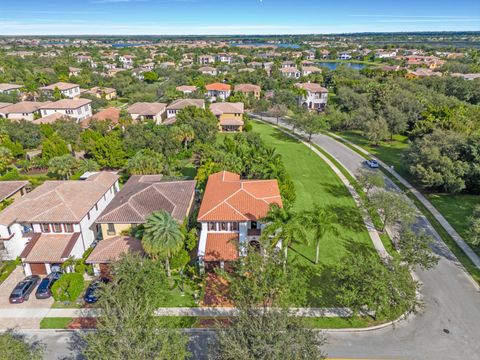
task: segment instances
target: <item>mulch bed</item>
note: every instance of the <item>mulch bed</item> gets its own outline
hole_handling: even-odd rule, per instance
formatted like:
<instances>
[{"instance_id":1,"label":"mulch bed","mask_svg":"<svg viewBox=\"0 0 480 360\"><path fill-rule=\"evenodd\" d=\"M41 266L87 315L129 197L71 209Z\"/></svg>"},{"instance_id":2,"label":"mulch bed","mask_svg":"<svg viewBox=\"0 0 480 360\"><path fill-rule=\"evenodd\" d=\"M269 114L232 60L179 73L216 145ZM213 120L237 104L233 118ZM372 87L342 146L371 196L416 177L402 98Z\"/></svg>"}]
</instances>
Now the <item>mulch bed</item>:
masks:
<instances>
[{"instance_id":1,"label":"mulch bed","mask_svg":"<svg viewBox=\"0 0 480 360\"><path fill-rule=\"evenodd\" d=\"M87 318L75 318L68 324L67 328L70 329L95 329L96 327L96 320L95 318L91 318L85 317Z\"/></svg>"},{"instance_id":2,"label":"mulch bed","mask_svg":"<svg viewBox=\"0 0 480 360\"><path fill-rule=\"evenodd\" d=\"M228 295L228 282L222 277L217 274L211 273L207 275L206 282L204 297L200 304L201 307L231 307L234 305Z\"/></svg>"}]
</instances>

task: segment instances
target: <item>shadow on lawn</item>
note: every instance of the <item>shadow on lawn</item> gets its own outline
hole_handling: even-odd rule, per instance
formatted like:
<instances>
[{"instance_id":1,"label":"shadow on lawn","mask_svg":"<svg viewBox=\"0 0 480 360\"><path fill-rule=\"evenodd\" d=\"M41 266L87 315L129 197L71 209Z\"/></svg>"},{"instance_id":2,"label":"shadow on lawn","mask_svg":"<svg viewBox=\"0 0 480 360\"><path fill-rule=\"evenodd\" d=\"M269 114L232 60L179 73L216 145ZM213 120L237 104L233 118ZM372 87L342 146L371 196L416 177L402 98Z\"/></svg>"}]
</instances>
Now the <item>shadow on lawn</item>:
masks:
<instances>
[{"instance_id":1,"label":"shadow on lawn","mask_svg":"<svg viewBox=\"0 0 480 360\"><path fill-rule=\"evenodd\" d=\"M351 206L337 205L331 205L327 207L327 211L336 214L337 218L336 222L342 227L358 232L365 230L365 226L362 220L357 208Z\"/></svg>"},{"instance_id":2,"label":"shadow on lawn","mask_svg":"<svg viewBox=\"0 0 480 360\"><path fill-rule=\"evenodd\" d=\"M351 197L350 193L348 191L342 183L342 185L328 184L326 185L322 185L322 186L325 190L325 191L329 193L337 198L344 197Z\"/></svg>"}]
</instances>

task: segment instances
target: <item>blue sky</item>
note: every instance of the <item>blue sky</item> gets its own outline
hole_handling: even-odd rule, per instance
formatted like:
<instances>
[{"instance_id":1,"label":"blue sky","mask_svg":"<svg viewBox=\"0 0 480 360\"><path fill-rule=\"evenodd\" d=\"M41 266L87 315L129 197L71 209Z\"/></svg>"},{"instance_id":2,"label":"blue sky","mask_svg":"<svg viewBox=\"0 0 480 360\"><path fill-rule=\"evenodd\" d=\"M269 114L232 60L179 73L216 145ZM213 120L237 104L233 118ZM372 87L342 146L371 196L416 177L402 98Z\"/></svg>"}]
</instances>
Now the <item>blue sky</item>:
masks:
<instances>
[{"instance_id":1,"label":"blue sky","mask_svg":"<svg viewBox=\"0 0 480 360\"><path fill-rule=\"evenodd\" d=\"M480 0L435 1L429 0L377 1L343 0L147 0L78 0L74 1L62 0L0 0L0 35L34 35L43 34L50 35L119 34L156 34L161 35L182 34L287 34L392 31L435 31L480 30Z\"/></svg>"}]
</instances>

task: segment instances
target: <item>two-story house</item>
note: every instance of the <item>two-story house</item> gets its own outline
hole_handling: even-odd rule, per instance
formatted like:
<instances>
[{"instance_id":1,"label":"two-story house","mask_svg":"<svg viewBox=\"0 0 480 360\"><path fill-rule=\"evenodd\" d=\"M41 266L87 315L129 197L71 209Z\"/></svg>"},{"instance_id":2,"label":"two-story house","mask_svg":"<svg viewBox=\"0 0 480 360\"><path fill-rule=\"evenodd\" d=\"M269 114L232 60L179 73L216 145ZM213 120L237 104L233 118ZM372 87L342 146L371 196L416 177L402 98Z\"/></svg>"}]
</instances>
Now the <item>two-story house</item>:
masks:
<instances>
[{"instance_id":1,"label":"two-story house","mask_svg":"<svg viewBox=\"0 0 480 360\"><path fill-rule=\"evenodd\" d=\"M42 118L46 117L53 114L58 113L74 119L78 123L92 116L91 100L82 98L76 99L64 99L57 101L48 103L40 107L40 110Z\"/></svg>"},{"instance_id":2,"label":"two-story house","mask_svg":"<svg viewBox=\"0 0 480 360\"><path fill-rule=\"evenodd\" d=\"M159 103L155 102L151 103L143 102L135 103L128 107L127 111L131 116L133 120L153 120L157 124L161 124L166 117L165 113L166 113L166 103Z\"/></svg>"},{"instance_id":3,"label":"two-story house","mask_svg":"<svg viewBox=\"0 0 480 360\"><path fill-rule=\"evenodd\" d=\"M221 83L212 83L214 84L209 84L205 86L207 92L206 96L213 102L218 100L225 101L231 94L231 86L227 84Z\"/></svg>"},{"instance_id":4,"label":"two-story house","mask_svg":"<svg viewBox=\"0 0 480 360\"><path fill-rule=\"evenodd\" d=\"M216 68L208 66L204 66L199 68L198 71L203 74L206 75L216 76L218 74L218 70Z\"/></svg>"},{"instance_id":5,"label":"two-story house","mask_svg":"<svg viewBox=\"0 0 480 360\"><path fill-rule=\"evenodd\" d=\"M132 69L134 64L134 56L130 55L120 55L118 58L119 62L122 64L122 68L125 69Z\"/></svg>"},{"instance_id":6,"label":"two-story house","mask_svg":"<svg viewBox=\"0 0 480 360\"><path fill-rule=\"evenodd\" d=\"M211 103L210 108L211 112L217 117L218 121L219 130L223 132L231 132L242 131L244 123L243 119L244 111L244 104L240 102L234 103L226 102L221 103Z\"/></svg>"},{"instance_id":7,"label":"two-story house","mask_svg":"<svg viewBox=\"0 0 480 360\"><path fill-rule=\"evenodd\" d=\"M17 103L4 106L0 107L0 117L15 120L19 120L24 119L28 121L34 121L35 117L40 113L40 108L44 105L50 102L40 102L26 101L22 101Z\"/></svg>"},{"instance_id":8,"label":"two-story house","mask_svg":"<svg viewBox=\"0 0 480 360\"><path fill-rule=\"evenodd\" d=\"M295 67L282 67L280 70L281 73L283 77L289 78L293 78L298 79L301 77L301 72Z\"/></svg>"},{"instance_id":9,"label":"two-story house","mask_svg":"<svg viewBox=\"0 0 480 360\"><path fill-rule=\"evenodd\" d=\"M199 55L198 58L198 63L204 65L212 64L215 63L215 56L209 55Z\"/></svg>"},{"instance_id":10,"label":"two-story house","mask_svg":"<svg viewBox=\"0 0 480 360\"><path fill-rule=\"evenodd\" d=\"M15 84L1 83L0 84L0 94L11 94L9 93L19 92L22 87L22 85Z\"/></svg>"},{"instance_id":11,"label":"two-story house","mask_svg":"<svg viewBox=\"0 0 480 360\"><path fill-rule=\"evenodd\" d=\"M50 273L52 265L60 265L70 257L79 258L92 244L97 237L98 230L94 223L97 218L110 202L119 190L118 175L110 172L100 172L96 173L88 173L83 176L84 180L54 181L47 181L29 193L18 199L0 213L0 241L5 249L6 259L21 258L26 275L37 274L42 275Z\"/></svg>"},{"instance_id":12,"label":"two-story house","mask_svg":"<svg viewBox=\"0 0 480 360\"><path fill-rule=\"evenodd\" d=\"M277 180L242 180L238 174L223 171L209 176L197 219L201 226L201 231L198 249L198 256L201 266L209 270L217 266L224 267L226 263L234 261L240 256L245 256L249 247L256 248L260 247L259 238L265 225L260 222L267 214L272 203L283 207Z\"/></svg>"},{"instance_id":13,"label":"two-story house","mask_svg":"<svg viewBox=\"0 0 480 360\"><path fill-rule=\"evenodd\" d=\"M251 95L256 99L260 99L261 91L261 87L257 85L249 84L239 84L234 87L234 92L242 93L247 97Z\"/></svg>"},{"instance_id":14,"label":"two-story house","mask_svg":"<svg viewBox=\"0 0 480 360\"><path fill-rule=\"evenodd\" d=\"M167 120L170 120L170 122L175 118L178 113L178 112L187 107L193 106L198 108L205 109L205 101L202 99L178 99L169 104L166 109L167 115Z\"/></svg>"},{"instance_id":15,"label":"two-story house","mask_svg":"<svg viewBox=\"0 0 480 360\"><path fill-rule=\"evenodd\" d=\"M63 97L68 98L75 98L80 96L80 86L76 84L62 82L58 82L47 86L41 87L40 90L46 94L51 97L53 96L55 90L58 89L58 90Z\"/></svg>"},{"instance_id":16,"label":"two-story house","mask_svg":"<svg viewBox=\"0 0 480 360\"><path fill-rule=\"evenodd\" d=\"M328 98L328 90L320 85L315 83L298 83L294 85L305 92L304 94L298 97L299 105L302 105L311 110L323 111L326 106Z\"/></svg>"}]
</instances>

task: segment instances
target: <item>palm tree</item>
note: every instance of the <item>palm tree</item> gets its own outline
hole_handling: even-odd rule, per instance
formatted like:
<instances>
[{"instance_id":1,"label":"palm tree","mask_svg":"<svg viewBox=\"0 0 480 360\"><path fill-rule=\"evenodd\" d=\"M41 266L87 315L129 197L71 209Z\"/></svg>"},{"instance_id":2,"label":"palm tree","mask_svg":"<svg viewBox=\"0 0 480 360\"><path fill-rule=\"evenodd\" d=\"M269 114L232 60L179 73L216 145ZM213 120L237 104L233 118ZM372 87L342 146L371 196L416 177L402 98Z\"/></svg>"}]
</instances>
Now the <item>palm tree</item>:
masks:
<instances>
[{"instance_id":1,"label":"palm tree","mask_svg":"<svg viewBox=\"0 0 480 360\"><path fill-rule=\"evenodd\" d=\"M161 258L165 259L165 263L168 277L171 277L170 262L170 258L182 249L184 242L184 235L178 222L172 218L170 214L164 211L161 211L151 214L144 225L142 243L145 250L152 258L156 259Z\"/></svg>"},{"instance_id":2,"label":"palm tree","mask_svg":"<svg viewBox=\"0 0 480 360\"><path fill-rule=\"evenodd\" d=\"M36 81L39 83L43 86L45 86L49 81L49 80L46 74L42 72L37 74L36 75Z\"/></svg>"},{"instance_id":3,"label":"palm tree","mask_svg":"<svg viewBox=\"0 0 480 360\"><path fill-rule=\"evenodd\" d=\"M317 205L315 205L313 209L305 214L303 218L307 226L314 231L314 234L316 250L315 264L318 264L319 259L319 255L320 241L324 237L326 233L336 231L335 222L337 218L336 214L329 212Z\"/></svg>"},{"instance_id":4,"label":"palm tree","mask_svg":"<svg viewBox=\"0 0 480 360\"><path fill-rule=\"evenodd\" d=\"M286 272L286 266L288 255L288 249L295 243L299 243L304 244L308 243L307 233L300 217L292 211L278 206L277 204L272 204L266 217L261 220L267 224L261 235L263 241L269 241L271 245L276 246L280 241L284 252L284 269Z\"/></svg>"}]
</instances>

